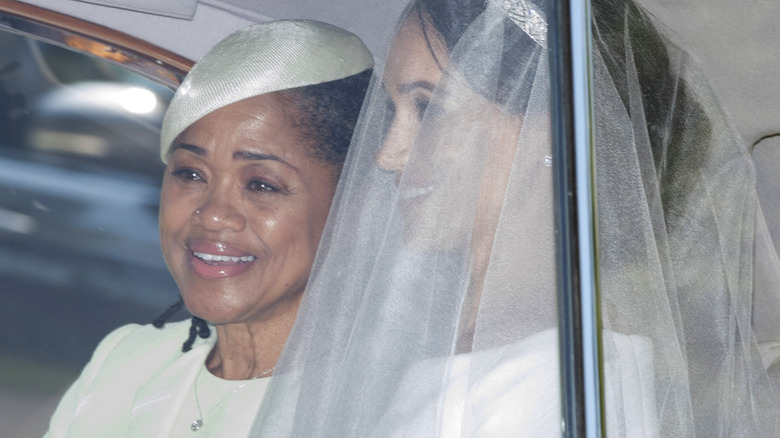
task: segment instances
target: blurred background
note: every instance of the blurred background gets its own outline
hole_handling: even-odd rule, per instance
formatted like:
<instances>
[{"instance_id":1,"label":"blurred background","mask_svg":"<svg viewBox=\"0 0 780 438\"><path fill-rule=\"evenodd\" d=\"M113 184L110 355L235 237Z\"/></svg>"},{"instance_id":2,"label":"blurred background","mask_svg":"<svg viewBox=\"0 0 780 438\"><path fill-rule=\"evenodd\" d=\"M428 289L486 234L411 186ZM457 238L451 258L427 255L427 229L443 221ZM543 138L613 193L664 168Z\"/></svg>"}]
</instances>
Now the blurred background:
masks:
<instances>
[{"instance_id":1,"label":"blurred background","mask_svg":"<svg viewBox=\"0 0 780 438\"><path fill-rule=\"evenodd\" d=\"M159 190L163 169L158 150L159 131L163 115L173 91L105 60L0 30L0 235L0 421L8 436L40 436L47 428L48 417L62 393L77 376L101 338L111 330L126 323L148 323L179 297L160 253L157 226ZM25 423L13 428L11 422Z\"/></svg>"}]
</instances>

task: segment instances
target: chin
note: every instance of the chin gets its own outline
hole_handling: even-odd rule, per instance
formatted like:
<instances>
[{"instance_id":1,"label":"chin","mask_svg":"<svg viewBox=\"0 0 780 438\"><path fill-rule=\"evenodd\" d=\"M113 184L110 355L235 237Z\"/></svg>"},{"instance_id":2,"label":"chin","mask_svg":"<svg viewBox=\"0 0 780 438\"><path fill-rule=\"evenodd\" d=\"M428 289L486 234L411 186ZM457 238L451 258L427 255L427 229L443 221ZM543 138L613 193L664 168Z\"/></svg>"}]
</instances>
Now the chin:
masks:
<instances>
[{"instance_id":1,"label":"chin","mask_svg":"<svg viewBox=\"0 0 780 438\"><path fill-rule=\"evenodd\" d=\"M216 294L212 293L182 292L182 295L185 306L190 313L212 324L227 324L239 320L242 313L243 308Z\"/></svg>"}]
</instances>

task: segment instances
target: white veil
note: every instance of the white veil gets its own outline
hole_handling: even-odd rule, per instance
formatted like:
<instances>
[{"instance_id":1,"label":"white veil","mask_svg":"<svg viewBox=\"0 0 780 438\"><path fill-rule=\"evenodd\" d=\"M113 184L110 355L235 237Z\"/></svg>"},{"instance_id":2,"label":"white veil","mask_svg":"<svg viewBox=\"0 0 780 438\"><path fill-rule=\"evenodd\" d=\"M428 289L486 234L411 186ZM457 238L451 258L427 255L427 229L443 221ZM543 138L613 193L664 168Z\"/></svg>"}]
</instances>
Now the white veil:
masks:
<instances>
[{"instance_id":1,"label":"white veil","mask_svg":"<svg viewBox=\"0 0 780 438\"><path fill-rule=\"evenodd\" d=\"M391 48L384 75L379 67L362 113L306 293L293 330L255 422L255 436L345 437L390 436L556 436L560 434L560 399L555 274L549 76L543 33L522 24L545 15L545 4L498 0L473 12L474 1L425 1L423 9L411 5L393 37L396 43L415 31L422 35L443 74L428 92L430 103L418 105L419 119L409 116L388 97L387 71L400 65L412 72L417 58ZM658 35L649 17L630 1L604 0L593 4L595 125L605 416L608 436L735 436L756 437L776 435L778 406L766 370L774 358L768 353L762 362L759 346L779 339L774 323L753 319L753 296L773 296L778 284L776 256L761 227L752 166L747 150L728 124L686 54ZM432 22L460 15L462 27L442 36ZM762 340L754 336L754 326L761 327Z\"/></svg>"}]
</instances>

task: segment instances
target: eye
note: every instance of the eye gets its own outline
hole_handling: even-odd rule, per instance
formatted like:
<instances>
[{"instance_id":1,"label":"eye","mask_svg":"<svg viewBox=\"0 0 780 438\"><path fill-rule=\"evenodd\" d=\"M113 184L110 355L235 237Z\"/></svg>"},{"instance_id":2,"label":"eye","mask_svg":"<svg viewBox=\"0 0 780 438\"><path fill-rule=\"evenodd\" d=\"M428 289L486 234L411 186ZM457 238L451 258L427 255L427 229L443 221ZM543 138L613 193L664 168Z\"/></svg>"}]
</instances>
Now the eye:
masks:
<instances>
[{"instance_id":1,"label":"eye","mask_svg":"<svg viewBox=\"0 0 780 438\"><path fill-rule=\"evenodd\" d=\"M417 112L418 119L422 120L425 113L428 108L430 101L428 98L420 97L414 98L414 105Z\"/></svg>"},{"instance_id":2,"label":"eye","mask_svg":"<svg viewBox=\"0 0 780 438\"><path fill-rule=\"evenodd\" d=\"M444 109L438 105L431 103L430 99L426 97L417 97L414 101L415 108L418 114L418 118L421 120L425 117L431 118L438 117L444 114Z\"/></svg>"},{"instance_id":3,"label":"eye","mask_svg":"<svg viewBox=\"0 0 780 438\"><path fill-rule=\"evenodd\" d=\"M262 180L251 180L247 185L247 189L251 191L260 192L278 192L279 190L274 186Z\"/></svg>"},{"instance_id":4,"label":"eye","mask_svg":"<svg viewBox=\"0 0 780 438\"><path fill-rule=\"evenodd\" d=\"M176 178L185 181L204 181L200 174L195 170L190 168L181 168L177 169L170 170L171 175Z\"/></svg>"}]
</instances>

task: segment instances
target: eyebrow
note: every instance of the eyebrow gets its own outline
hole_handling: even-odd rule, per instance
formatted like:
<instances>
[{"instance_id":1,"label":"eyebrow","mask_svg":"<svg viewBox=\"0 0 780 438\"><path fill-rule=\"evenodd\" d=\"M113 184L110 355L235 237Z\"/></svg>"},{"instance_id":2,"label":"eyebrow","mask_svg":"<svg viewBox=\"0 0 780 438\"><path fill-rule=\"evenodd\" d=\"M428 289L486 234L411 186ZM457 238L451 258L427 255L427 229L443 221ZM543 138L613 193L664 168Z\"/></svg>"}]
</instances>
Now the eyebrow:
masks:
<instances>
[{"instance_id":1,"label":"eyebrow","mask_svg":"<svg viewBox=\"0 0 780 438\"><path fill-rule=\"evenodd\" d=\"M207 151L197 146L191 144L175 142L171 147L168 152L168 156L172 156L176 150L181 149L189 151L199 156L206 156L208 155Z\"/></svg>"},{"instance_id":2,"label":"eyebrow","mask_svg":"<svg viewBox=\"0 0 780 438\"><path fill-rule=\"evenodd\" d=\"M252 161L269 160L281 163L297 171L299 169L282 158L275 155L246 151L236 151L233 155L233 160L243 160ZM169 156L173 154L176 150L181 149L191 152L199 156L206 157L210 154L205 149L188 143L177 143L172 146L169 152Z\"/></svg>"},{"instance_id":3,"label":"eyebrow","mask_svg":"<svg viewBox=\"0 0 780 438\"><path fill-rule=\"evenodd\" d=\"M234 160L270 160L278 162L283 164L297 171L299 170L294 166L282 158L275 155L246 151L236 151L233 155Z\"/></svg>"},{"instance_id":4,"label":"eyebrow","mask_svg":"<svg viewBox=\"0 0 780 438\"><path fill-rule=\"evenodd\" d=\"M408 83L399 84L396 89L402 94L407 94L415 89L420 88L433 92L435 88L434 84L428 81L416 81Z\"/></svg>"}]
</instances>

